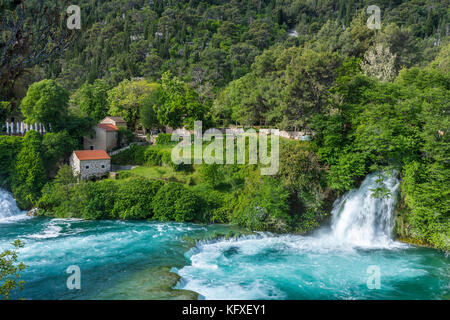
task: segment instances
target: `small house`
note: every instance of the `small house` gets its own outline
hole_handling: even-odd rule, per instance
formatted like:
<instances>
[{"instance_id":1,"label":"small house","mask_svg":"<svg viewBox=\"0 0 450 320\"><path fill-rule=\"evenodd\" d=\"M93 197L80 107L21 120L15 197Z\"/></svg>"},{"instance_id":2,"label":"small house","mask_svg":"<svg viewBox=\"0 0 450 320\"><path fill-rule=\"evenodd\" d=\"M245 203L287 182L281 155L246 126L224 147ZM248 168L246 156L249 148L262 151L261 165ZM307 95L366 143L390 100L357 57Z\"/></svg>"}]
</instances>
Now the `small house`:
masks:
<instances>
[{"instance_id":1,"label":"small house","mask_svg":"<svg viewBox=\"0 0 450 320\"><path fill-rule=\"evenodd\" d=\"M99 123L94 127L95 135L87 137L84 137L84 150L101 150L110 151L117 146L118 140L118 134L119 128L115 125L111 124Z\"/></svg>"},{"instance_id":2,"label":"small house","mask_svg":"<svg viewBox=\"0 0 450 320\"><path fill-rule=\"evenodd\" d=\"M105 175L109 173L111 169L111 159L105 150L77 150L72 153L70 160L70 164L75 175L79 175L83 179L87 179L93 176L100 177Z\"/></svg>"}]
</instances>

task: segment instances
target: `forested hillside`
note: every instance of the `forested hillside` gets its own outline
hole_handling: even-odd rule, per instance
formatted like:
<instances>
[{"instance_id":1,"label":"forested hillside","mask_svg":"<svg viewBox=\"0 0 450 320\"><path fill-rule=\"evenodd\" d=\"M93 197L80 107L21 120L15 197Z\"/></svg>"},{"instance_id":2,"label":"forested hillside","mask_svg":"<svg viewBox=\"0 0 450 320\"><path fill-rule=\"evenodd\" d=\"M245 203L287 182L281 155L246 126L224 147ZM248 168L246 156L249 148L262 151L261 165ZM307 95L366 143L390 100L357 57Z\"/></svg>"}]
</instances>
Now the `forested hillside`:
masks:
<instances>
[{"instance_id":1,"label":"forested hillside","mask_svg":"<svg viewBox=\"0 0 450 320\"><path fill-rule=\"evenodd\" d=\"M308 132L315 137L308 147L307 157L302 150L291 151L299 169L321 167L319 193L331 190L337 195L356 187L366 174L382 169L395 169L402 179L396 233L403 238L447 249L450 245L449 155L450 61L448 0L379 1L333 0L250 0L244 1L80 0L82 28L71 33L70 41L60 53L43 60L2 81L1 121L9 114L18 114L27 120L48 123L57 131L45 137L43 146L29 137L30 150L22 152L17 139L0 141L4 159L27 159L34 147L33 157L53 150L52 158L44 163L53 165L72 148L57 148L70 135L70 147L77 145L90 124L108 114L125 117L130 130L166 126L191 126L194 120L204 120L207 126L261 126ZM16 169L5 163L5 172L11 172L12 179L6 174L1 184L14 189L27 205L35 203L40 196L42 181L23 186L25 166L16 163ZM312 180L292 171L287 163L285 169L288 206L273 206L291 212L311 202L304 182ZM381 30L367 28L366 7L377 4L381 9ZM42 104L44 94L58 102L58 111L43 114L33 106ZM45 5L64 12L69 2L44 1ZM245 191L252 199L254 181L247 177ZM37 30L40 19L38 15L27 31ZM39 180L52 168L42 168L35 178ZM29 8L36 7L42 1L28 0ZM269 181L266 190L280 183ZM8 65L2 62L2 78ZM2 31L3 42L9 31ZM381 197L385 190L378 190Z\"/></svg>"}]
</instances>

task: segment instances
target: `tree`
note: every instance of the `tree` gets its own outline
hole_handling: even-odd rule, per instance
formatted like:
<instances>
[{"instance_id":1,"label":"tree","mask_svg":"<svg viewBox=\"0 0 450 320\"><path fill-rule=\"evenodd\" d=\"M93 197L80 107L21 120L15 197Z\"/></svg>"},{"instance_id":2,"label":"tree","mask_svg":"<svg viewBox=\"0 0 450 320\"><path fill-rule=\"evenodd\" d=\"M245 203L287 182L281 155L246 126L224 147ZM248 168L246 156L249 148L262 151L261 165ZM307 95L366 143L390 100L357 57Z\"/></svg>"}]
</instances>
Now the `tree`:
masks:
<instances>
[{"instance_id":1,"label":"tree","mask_svg":"<svg viewBox=\"0 0 450 320\"><path fill-rule=\"evenodd\" d=\"M65 9L68 7L68 1L58 1L57 6L53 2L51 8L40 1L36 3L24 0L16 0L14 1L2 1L0 4L1 31L0 44L0 95L12 98L13 94L13 89L18 79L25 74L26 70L59 53L73 43L77 36L77 30L70 30L64 25L67 17Z\"/></svg>"},{"instance_id":2,"label":"tree","mask_svg":"<svg viewBox=\"0 0 450 320\"><path fill-rule=\"evenodd\" d=\"M204 106L199 101L197 93L193 90L185 83L172 75L170 72L165 72L162 77L161 86L158 91L158 96L157 101L154 107L157 118L160 124L169 126L173 128L178 128L184 126L193 127L194 121L204 119L206 111Z\"/></svg>"},{"instance_id":3,"label":"tree","mask_svg":"<svg viewBox=\"0 0 450 320\"><path fill-rule=\"evenodd\" d=\"M68 158L74 149L75 151L78 144L75 138L70 135L66 130L56 132L49 132L44 135L42 141L43 155L43 159L46 170L48 174L54 169L58 162Z\"/></svg>"},{"instance_id":4,"label":"tree","mask_svg":"<svg viewBox=\"0 0 450 320\"><path fill-rule=\"evenodd\" d=\"M6 118L10 113L12 110L12 106L10 102L4 101L0 101L0 123L4 123L6 119Z\"/></svg>"},{"instance_id":5,"label":"tree","mask_svg":"<svg viewBox=\"0 0 450 320\"><path fill-rule=\"evenodd\" d=\"M108 99L108 91L110 88L106 81L100 79L96 79L93 84L85 83L79 88L72 98L75 104L77 104L84 115L89 116L97 122L103 119L108 113L109 108Z\"/></svg>"},{"instance_id":6,"label":"tree","mask_svg":"<svg viewBox=\"0 0 450 320\"><path fill-rule=\"evenodd\" d=\"M140 110L140 119L141 123L144 128L149 129L155 128L160 126L157 116L155 112L154 107L157 102L158 97L157 96L157 92L156 90L153 94L143 101L143 105Z\"/></svg>"},{"instance_id":7,"label":"tree","mask_svg":"<svg viewBox=\"0 0 450 320\"><path fill-rule=\"evenodd\" d=\"M42 123L49 132L50 126L53 129L61 127L64 119L67 114L69 97L69 93L62 87L53 80L42 80L31 85L28 90L26 95L21 104L21 110L25 118L25 122L32 124L35 123Z\"/></svg>"},{"instance_id":8,"label":"tree","mask_svg":"<svg viewBox=\"0 0 450 320\"><path fill-rule=\"evenodd\" d=\"M366 52L364 56L364 60L361 64L361 68L367 76L373 77L383 82L389 81L393 80L396 75L395 65L396 55L391 54L389 48L386 48L379 44L375 45L377 46L371 48Z\"/></svg>"},{"instance_id":9,"label":"tree","mask_svg":"<svg viewBox=\"0 0 450 320\"><path fill-rule=\"evenodd\" d=\"M24 243L19 240L15 240L13 245L16 250L12 250L6 250L0 254L0 298L5 299L9 299L11 292L16 289L22 290L25 282L20 280L20 272L26 269L26 265L22 262L18 262L18 256L17 249L24 247Z\"/></svg>"},{"instance_id":10,"label":"tree","mask_svg":"<svg viewBox=\"0 0 450 320\"><path fill-rule=\"evenodd\" d=\"M144 103L154 92L158 87L158 83L150 83L145 80L138 80L132 81L128 80L124 80L108 92L108 102L110 103L110 107L109 111L111 116L121 116L126 120L130 128L135 128L138 122L140 111Z\"/></svg>"},{"instance_id":11,"label":"tree","mask_svg":"<svg viewBox=\"0 0 450 320\"><path fill-rule=\"evenodd\" d=\"M21 151L19 153L15 162L12 178L12 190L19 206L24 209L28 209L37 202L41 194L41 190L45 183L46 179L44 164L42 158L41 135L37 132L32 130L27 132L24 138Z\"/></svg>"}]
</instances>

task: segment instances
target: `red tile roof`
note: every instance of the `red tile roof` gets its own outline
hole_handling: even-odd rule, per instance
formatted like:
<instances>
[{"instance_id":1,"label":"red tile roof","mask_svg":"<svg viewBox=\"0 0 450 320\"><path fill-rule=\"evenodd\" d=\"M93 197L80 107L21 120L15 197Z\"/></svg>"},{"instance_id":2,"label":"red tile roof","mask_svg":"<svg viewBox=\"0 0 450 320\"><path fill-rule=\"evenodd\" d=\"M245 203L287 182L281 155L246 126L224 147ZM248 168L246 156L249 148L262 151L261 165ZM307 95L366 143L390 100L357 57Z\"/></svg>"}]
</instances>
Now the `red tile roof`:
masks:
<instances>
[{"instance_id":1,"label":"red tile roof","mask_svg":"<svg viewBox=\"0 0 450 320\"><path fill-rule=\"evenodd\" d=\"M76 150L74 152L77 157L80 161L85 160L102 160L111 159L109 155L103 150Z\"/></svg>"},{"instance_id":2,"label":"red tile roof","mask_svg":"<svg viewBox=\"0 0 450 320\"><path fill-rule=\"evenodd\" d=\"M101 123L97 124L97 126L105 130L106 131L117 131L119 130L118 127L112 124L108 124Z\"/></svg>"}]
</instances>

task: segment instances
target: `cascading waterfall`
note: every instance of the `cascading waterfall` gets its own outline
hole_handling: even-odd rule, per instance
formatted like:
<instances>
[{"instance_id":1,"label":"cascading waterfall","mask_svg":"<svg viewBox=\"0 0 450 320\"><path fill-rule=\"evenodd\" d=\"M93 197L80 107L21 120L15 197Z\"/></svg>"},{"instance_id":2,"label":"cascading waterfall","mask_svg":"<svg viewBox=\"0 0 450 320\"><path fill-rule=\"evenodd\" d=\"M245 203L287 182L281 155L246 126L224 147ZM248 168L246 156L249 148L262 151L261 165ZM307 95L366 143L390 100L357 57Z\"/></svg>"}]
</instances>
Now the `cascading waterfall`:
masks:
<instances>
[{"instance_id":1,"label":"cascading waterfall","mask_svg":"<svg viewBox=\"0 0 450 320\"><path fill-rule=\"evenodd\" d=\"M343 244L349 244L357 246L384 246L389 245L392 241L393 218L392 215L395 206L397 189L399 184L398 180L393 176L382 175L380 180L380 173L375 173L366 177L359 188L348 192L335 202L332 211L332 222L329 236L337 242ZM374 191L377 187L381 187L390 192L386 197L374 197Z\"/></svg>"},{"instance_id":2,"label":"cascading waterfall","mask_svg":"<svg viewBox=\"0 0 450 320\"><path fill-rule=\"evenodd\" d=\"M26 217L26 216L25 212L20 210L17 205L15 200L12 194L3 189L0 189L0 222L5 222L20 218Z\"/></svg>"}]
</instances>

